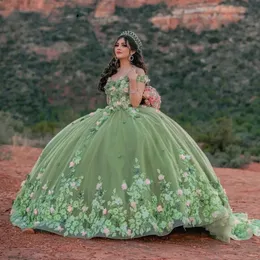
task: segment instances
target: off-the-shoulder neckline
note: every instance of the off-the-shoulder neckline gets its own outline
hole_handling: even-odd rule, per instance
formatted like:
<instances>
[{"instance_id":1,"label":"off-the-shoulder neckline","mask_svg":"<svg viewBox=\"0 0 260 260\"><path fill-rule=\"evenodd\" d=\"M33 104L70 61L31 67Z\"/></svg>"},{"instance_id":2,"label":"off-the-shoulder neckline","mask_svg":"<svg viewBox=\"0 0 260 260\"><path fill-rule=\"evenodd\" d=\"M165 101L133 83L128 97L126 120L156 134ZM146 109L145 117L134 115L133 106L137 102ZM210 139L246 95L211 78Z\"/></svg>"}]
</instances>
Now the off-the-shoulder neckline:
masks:
<instances>
[{"instance_id":1,"label":"off-the-shoulder neckline","mask_svg":"<svg viewBox=\"0 0 260 260\"><path fill-rule=\"evenodd\" d=\"M113 77L109 77L108 80L109 81L115 82L114 83L119 81L125 78L129 78L128 77L126 74L125 76L121 76L118 78L114 80L114 79L111 78ZM144 75L137 75L140 76L147 76L148 77L146 74Z\"/></svg>"},{"instance_id":2,"label":"off-the-shoulder neckline","mask_svg":"<svg viewBox=\"0 0 260 260\"><path fill-rule=\"evenodd\" d=\"M113 77L109 77L108 80L114 82L120 81L121 80L127 77L127 75L125 76L121 76L118 78L114 80L114 79L111 78Z\"/></svg>"}]
</instances>

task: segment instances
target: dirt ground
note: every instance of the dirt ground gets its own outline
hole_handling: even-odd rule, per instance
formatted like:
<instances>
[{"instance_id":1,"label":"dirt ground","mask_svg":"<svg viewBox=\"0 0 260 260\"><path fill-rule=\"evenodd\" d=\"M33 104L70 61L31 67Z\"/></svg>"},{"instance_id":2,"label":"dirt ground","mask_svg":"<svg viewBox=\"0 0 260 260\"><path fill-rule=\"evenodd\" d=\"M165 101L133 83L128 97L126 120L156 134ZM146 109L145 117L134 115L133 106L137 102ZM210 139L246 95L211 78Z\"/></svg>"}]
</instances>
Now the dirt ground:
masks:
<instances>
[{"instance_id":1,"label":"dirt ground","mask_svg":"<svg viewBox=\"0 0 260 260\"><path fill-rule=\"evenodd\" d=\"M29 172L36 161L41 152L41 149L26 147L14 147L10 146L6 149L10 149L13 154L11 160L0 161L0 255L0 259L35 260L39 260L43 259L50 260L56 259L63 260L100 260L167 260L171 259L182 260L238 260L242 259L247 260L260 260L260 238L255 237L246 241L236 241L232 240L230 244L223 243L213 239L208 236L207 232L202 229L189 229L185 231L181 228L174 231L168 236L164 237L159 237L153 236L144 238L129 240L124 240L94 239L88 240L68 238L48 233L24 234L20 229L13 227L9 221L9 214L12 200L14 199L22 181ZM232 169L216 168L215 170L228 194L232 208L234 212L247 212L250 218L260 218L260 164L253 163L243 169Z\"/></svg>"}]
</instances>

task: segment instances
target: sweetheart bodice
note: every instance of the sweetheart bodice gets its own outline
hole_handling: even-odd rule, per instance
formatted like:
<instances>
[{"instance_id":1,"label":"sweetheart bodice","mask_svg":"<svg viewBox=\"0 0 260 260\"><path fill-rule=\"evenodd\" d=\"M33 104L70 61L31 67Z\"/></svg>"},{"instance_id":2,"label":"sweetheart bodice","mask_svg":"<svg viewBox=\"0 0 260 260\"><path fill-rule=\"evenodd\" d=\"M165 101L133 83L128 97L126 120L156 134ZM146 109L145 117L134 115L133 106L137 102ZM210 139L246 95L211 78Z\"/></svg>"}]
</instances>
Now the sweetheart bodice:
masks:
<instances>
[{"instance_id":1,"label":"sweetheart bodice","mask_svg":"<svg viewBox=\"0 0 260 260\"><path fill-rule=\"evenodd\" d=\"M129 94L129 80L128 76L122 76L115 80L113 80L110 76L105 86L105 92L108 98L108 105L117 108L127 108L131 106ZM141 75L137 76L140 77L145 83L149 82L149 79L147 75L145 75L139 76Z\"/></svg>"},{"instance_id":2,"label":"sweetheart bodice","mask_svg":"<svg viewBox=\"0 0 260 260\"><path fill-rule=\"evenodd\" d=\"M114 80L110 78L109 78L106 85L105 86L105 92L108 98L109 103L108 105L115 107L121 107L126 108L130 106L129 89L129 80L127 76L123 77L118 78L120 79Z\"/></svg>"}]
</instances>

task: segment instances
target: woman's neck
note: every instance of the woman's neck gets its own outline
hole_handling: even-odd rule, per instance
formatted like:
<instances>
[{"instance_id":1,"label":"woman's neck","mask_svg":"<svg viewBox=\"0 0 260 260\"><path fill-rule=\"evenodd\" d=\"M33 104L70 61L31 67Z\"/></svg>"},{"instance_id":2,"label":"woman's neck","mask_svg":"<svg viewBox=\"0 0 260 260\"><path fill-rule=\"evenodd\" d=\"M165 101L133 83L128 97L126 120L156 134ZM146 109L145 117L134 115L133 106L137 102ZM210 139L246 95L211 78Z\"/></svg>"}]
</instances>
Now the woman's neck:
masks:
<instances>
[{"instance_id":1,"label":"woman's neck","mask_svg":"<svg viewBox=\"0 0 260 260\"><path fill-rule=\"evenodd\" d=\"M128 59L124 59L120 60L120 65L119 69L121 70L125 70L131 68L133 66L129 61Z\"/></svg>"}]
</instances>

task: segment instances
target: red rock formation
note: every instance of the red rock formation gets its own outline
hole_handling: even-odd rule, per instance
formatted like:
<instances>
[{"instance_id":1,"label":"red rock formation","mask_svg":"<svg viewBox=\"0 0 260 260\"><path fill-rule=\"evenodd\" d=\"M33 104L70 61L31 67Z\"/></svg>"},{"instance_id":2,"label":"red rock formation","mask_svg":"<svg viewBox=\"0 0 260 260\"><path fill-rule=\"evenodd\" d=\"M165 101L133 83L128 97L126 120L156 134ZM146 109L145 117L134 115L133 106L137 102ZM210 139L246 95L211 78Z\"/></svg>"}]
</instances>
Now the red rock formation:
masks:
<instances>
[{"instance_id":1,"label":"red rock formation","mask_svg":"<svg viewBox=\"0 0 260 260\"><path fill-rule=\"evenodd\" d=\"M103 0L101 1L100 1L96 8L95 13L95 17L97 18L104 17L108 17L114 14L116 5L116 0Z\"/></svg>"},{"instance_id":2,"label":"red rock formation","mask_svg":"<svg viewBox=\"0 0 260 260\"><path fill-rule=\"evenodd\" d=\"M222 0L164 0L165 3L170 7L174 6L181 7L193 6L196 5L196 6L203 5L210 5L214 4L215 5L219 4L224 1Z\"/></svg>"},{"instance_id":3,"label":"red rock formation","mask_svg":"<svg viewBox=\"0 0 260 260\"><path fill-rule=\"evenodd\" d=\"M140 7L144 5L153 5L158 4L163 2L167 4L170 7L174 6L178 6L183 7L192 5L209 4L219 4L224 1L222 0L116 0L116 5L121 7L130 8L136 8Z\"/></svg>"},{"instance_id":4,"label":"red rock formation","mask_svg":"<svg viewBox=\"0 0 260 260\"><path fill-rule=\"evenodd\" d=\"M217 29L224 25L234 22L238 22L239 20L243 19L246 12L246 8L242 7L238 7L223 5L211 6L206 6L179 8L173 10L172 15L166 16L157 16L152 18L151 21L154 25L164 30L176 29L178 26L187 28L195 31L199 33L203 30L212 30Z\"/></svg>"},{"instance_id":5,"label":"red rock formation","mask_svg":"<svg viewBox=\"0 0 260 260\"><path fill-rule=\"evenodd\" d=\"M28 11L36 11L45 13L49 13L58 7L61 7L65 5L86 5L84 6L96 5L96 9L94 15L96 18L109 17L114 14L116 6L119 6L125 8L138 8L146 4L154 5L162 2L166 3L171 10L173 7L172 15L166 16L157 16L152 18L151 21L154 25L164 30L170 30L175 29L179 26L194 30L199 33L203 30L208 30L220 28L223 25L238 21L244 18L246 10L244 7L221 5L220 3L224 0L66 0L62 1L54 0L2 0L0 3L0 9L4 10L0 14L9 15L13 10Z\"/></svg>"},{"instance_id":6,"label":"red rock formation","mask_svg":"<svg viewBox=\"0 0 260 260\"><path fill-rule=\"evenodd\" d=\"M138 8L144 5L153 5L158 4L162 2L165 2L165 0L137 0L139 1L133 0L116 0L116 5L120 7L129 8Z\"/></svg>"},{"instance_id":7,"label":"red rock formation","mask_svg":"<svg viewBox=\"0 0 260 260\"><path fill-rule=\"evenodd\" d=\"M51 12L53 10L60 7L67 5L75 4L78 5L87 6L95 4L97 0L72 0L74 1L66 0L62 1L52 0L3 0L1 1L0 2L0 14L6 16L7 16L12 12L15 10L24 11L30 11L41 12L47 14Z\"/></svg>"}]
</instances>

